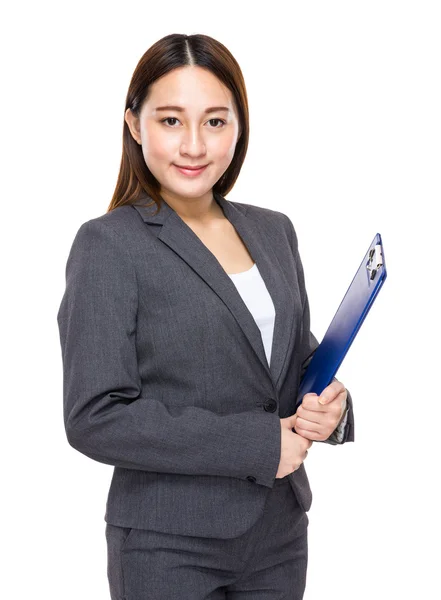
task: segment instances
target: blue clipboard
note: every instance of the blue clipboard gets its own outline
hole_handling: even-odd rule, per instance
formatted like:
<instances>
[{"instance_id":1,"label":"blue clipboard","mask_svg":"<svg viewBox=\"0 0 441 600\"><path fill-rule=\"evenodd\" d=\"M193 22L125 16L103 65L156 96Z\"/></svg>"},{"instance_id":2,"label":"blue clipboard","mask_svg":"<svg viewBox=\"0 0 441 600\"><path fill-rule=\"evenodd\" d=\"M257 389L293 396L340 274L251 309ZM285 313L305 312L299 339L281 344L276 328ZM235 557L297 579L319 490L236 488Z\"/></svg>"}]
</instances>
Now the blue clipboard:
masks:
<instances>
[{"instance_id":1,"label":"blue clipboard","mask_svg":"<svg viewBox=\"0 0 441 600\"><path fill-rule=\"evenodd\" d=\"M367 315L385 280L387 275L385 260L381 236L377 232L339 307L321 342L315 351L301 381L295 407L296 409L300 405L305 394L311 392L319 395L332 381Z\"/></svg>"}]
</instances>

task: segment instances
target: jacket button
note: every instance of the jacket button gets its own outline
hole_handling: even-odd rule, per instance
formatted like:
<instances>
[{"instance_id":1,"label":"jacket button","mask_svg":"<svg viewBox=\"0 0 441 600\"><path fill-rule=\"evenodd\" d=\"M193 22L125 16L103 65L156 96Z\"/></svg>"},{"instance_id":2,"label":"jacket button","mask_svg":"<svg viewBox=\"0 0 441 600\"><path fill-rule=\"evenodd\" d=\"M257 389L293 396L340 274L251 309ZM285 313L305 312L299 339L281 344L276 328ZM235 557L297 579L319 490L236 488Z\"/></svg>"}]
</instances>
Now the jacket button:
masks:
<instances>
[{"instance_id":1,"label":"jacket button","mask_svg":"<svg viewBox=\"0 0 441 600\"><path fill-rule=\"evenodd\" d=\"M247 476L247 480L251 482L256 482L256 478L253 476Z\"/></svg>"},{"instance_id":2,"label":"jacket button","mask_svg":"<svg viewBox=\"0 0 441 600\"><path fill-rule=\"evenodd\" d=\"M264 405L264 407L265 411L270 412L275 412L277 408L277 403L273 400L272 399Z\"/></svg>"}]
</instances>

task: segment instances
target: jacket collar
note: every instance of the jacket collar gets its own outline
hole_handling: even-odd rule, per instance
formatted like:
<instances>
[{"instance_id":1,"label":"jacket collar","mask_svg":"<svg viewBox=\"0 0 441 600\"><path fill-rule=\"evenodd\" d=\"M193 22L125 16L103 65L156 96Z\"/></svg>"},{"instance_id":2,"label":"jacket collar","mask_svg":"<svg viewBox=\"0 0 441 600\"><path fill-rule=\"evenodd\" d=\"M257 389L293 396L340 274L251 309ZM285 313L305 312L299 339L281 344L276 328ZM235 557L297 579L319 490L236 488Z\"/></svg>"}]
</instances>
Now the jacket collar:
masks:
<instances>
[{"instance_id":1,"label":"jacket collar","mask_svg":"<svg viewBox=\"0 0 441 600\"><path fill-rule=\"evenodd\" d=\"M270 365L268 366L260 330L234 284L217 259L193 231L179 216L173 208L163 200L159 213L155 215L156 203L151 207L139 206L152 199L145 193L132 205L146 224L152 227L159 239L177 253L212 289L221 299L229 309L251 345L264 369L276 388L279 381L281 386L289 361L285 360L289 350L290 342L296 338L295 331L297 324L294 318L295 311L293 305L295 299L270 238L266 233L264 221L248 214L248 207L242 204L230 202L215 191L214 198L239 234L254 260L274 303L276 315L275 320Z\"/></svg>"}]
</instances>

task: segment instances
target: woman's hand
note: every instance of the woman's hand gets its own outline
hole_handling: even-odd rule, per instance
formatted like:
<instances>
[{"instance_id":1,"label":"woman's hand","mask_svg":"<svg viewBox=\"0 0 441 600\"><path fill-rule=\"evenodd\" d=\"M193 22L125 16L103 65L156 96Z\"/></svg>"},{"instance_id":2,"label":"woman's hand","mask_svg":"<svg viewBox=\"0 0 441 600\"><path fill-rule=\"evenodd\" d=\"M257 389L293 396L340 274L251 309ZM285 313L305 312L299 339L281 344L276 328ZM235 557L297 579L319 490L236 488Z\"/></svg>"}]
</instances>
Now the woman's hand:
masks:
<instances>
[{"instance_id":1,"label":"woman's hand","mask_svg":"<svg viewBox=\"0 0 441 600\"><path fill-rule=\"evenodd\" d=\"M323 390L320 396L314 393L308 393L304 395L303 399L294 416L296 417L294 427L297 434L314 441L324 441L332 434L340 422L345 412L347 403L347 391L344 385L339 381L334 381Z\"/></svg>"}]
</instances>

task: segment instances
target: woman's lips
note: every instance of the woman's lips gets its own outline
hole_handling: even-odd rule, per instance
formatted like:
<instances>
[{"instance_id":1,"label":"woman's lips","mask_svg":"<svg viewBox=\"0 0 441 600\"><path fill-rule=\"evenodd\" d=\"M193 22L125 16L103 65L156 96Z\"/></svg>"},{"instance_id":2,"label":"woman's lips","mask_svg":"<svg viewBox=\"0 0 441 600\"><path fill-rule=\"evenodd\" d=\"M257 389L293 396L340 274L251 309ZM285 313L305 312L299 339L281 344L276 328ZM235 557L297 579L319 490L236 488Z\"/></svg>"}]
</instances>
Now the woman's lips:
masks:
<instances>
[{"instance_id":1,"label":"woman's lips","mask_svg":"<svg viewBox=\"0 0 441 600\"><path fill-rule=\"evenodd\" d=\"M194 177L200 174L206 169L208 165L205 165L204 167L197 169L187 169L179 167L176 165L174 165L180 173L187 176Z\"/></svg>"}]
</instances>

